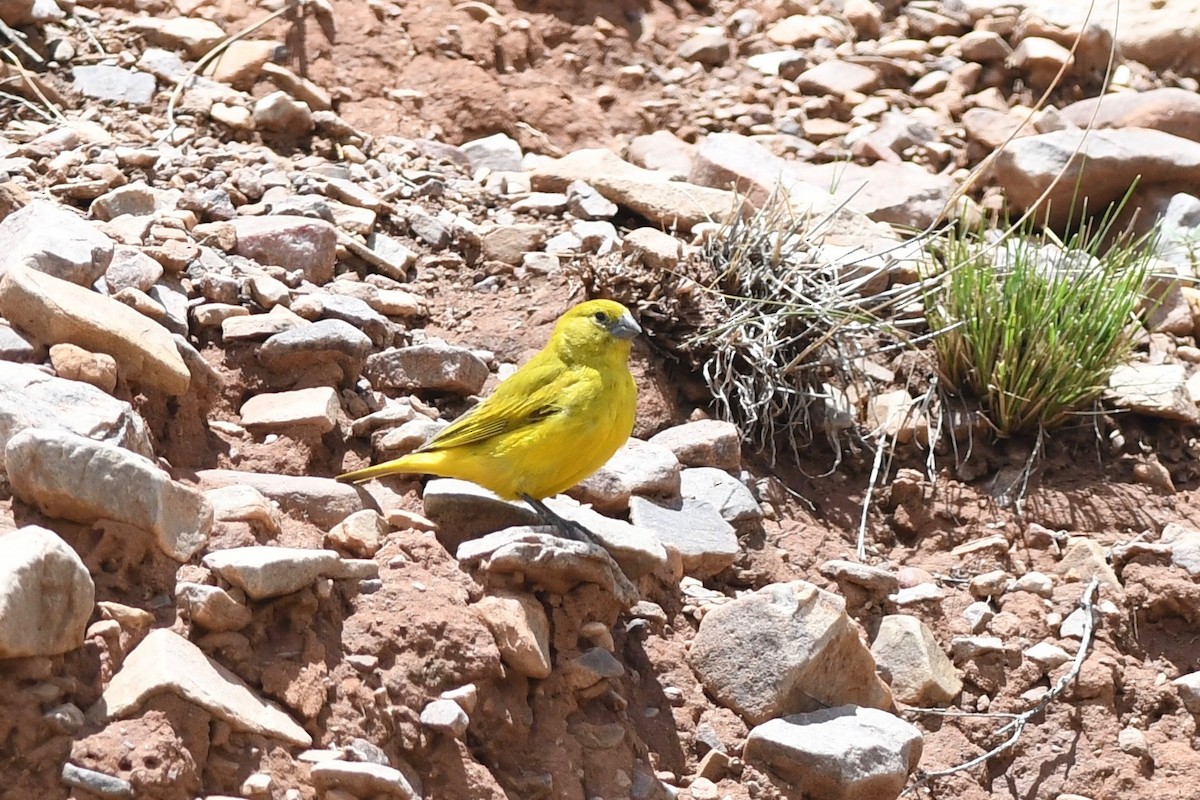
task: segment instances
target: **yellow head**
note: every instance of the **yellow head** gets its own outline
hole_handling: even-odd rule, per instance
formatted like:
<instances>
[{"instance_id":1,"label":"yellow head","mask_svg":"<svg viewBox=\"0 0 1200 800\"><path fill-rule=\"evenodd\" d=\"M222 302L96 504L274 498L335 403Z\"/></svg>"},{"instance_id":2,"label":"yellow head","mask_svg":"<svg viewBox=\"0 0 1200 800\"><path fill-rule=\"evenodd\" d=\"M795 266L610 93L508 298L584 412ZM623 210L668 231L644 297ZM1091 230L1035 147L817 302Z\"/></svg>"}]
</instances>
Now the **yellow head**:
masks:
<instances>
[{"instance_id":1,"label":"yellow head","mask_svg":"<svg viewBox=\"0 0 1200 800\"><path fill-rule=\"evenodd\" d=\"M641 332L641 328L622 304L609 300L592 300L575 306L563 315L556 324L550 344L565 362L587 361L618 354L623 360L628 358L631 339Z\"/></svg>"}]
</instances>

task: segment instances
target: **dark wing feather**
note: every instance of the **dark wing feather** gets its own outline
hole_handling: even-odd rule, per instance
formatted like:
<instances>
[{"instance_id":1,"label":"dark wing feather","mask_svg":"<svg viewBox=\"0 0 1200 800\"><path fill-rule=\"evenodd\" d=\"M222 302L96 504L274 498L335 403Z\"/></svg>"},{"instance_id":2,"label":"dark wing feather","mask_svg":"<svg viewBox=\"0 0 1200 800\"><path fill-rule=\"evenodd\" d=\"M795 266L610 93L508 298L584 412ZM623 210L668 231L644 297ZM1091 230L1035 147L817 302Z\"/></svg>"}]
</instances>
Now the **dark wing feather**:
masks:
<instances>
[{"instance_id":1,"label":"dark wing feather","mask_svg":"<svg viewBox=\"0 0 1200 800\"><path fill-rule=\"evenodd\" d=\"M561 363L542 365L530 364L500 384L492 395L456 420L422 447L420 451L434 451L474 444L530 426L560 412L563 386L560 378L567 372Z\"/></svg>"}]
</instances>

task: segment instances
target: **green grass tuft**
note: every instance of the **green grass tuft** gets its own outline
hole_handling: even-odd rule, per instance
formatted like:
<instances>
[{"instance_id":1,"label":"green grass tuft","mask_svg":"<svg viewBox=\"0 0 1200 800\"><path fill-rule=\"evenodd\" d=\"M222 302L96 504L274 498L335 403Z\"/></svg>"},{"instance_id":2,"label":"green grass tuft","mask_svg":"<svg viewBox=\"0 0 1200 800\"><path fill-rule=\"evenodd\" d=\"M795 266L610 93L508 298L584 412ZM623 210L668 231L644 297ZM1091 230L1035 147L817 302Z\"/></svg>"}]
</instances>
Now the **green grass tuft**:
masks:
<instances>
[{"instance_id":1,"label":"green grass tuft","mask_svg":"<svg viewBox=\"0 0 1200 800\"><path fill-rule=\"evenodd\" d=\"M957 395L977 398L999 437L1057 426L1098 399L1113 369L1130 358L1136 311L1142 306L1152 250L1148 240L1120 241L1105 250L1109 227L1102 221L1096 229L1083 228L1060 245L1045 234L986 235L981 231L956 227L932 248L937 258L925 283L926 316L932 329L939 332L934 344L942 380Z\"/></svg>"}]
</instances>

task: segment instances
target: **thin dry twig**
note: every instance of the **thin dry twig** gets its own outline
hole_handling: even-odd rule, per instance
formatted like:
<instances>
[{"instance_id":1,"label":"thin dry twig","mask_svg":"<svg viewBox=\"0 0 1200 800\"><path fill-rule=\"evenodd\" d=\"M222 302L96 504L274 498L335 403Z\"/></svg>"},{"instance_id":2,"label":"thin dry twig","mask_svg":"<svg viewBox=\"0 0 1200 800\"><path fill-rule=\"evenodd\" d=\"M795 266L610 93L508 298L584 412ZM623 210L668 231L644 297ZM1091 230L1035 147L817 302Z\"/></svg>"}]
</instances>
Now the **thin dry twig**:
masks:
<instances>
[{"instance_id":1,"label":"thin dry twig","mask_svg":"<svg viewBox=\"0 0 1200 800\"><path fill-rule=\"evenodd\" d=\"M931 781L976 767L1001 754L1015 745L1027 725L1065 692L1072 682L1076 680L1090 651L1096 628L1095 601L1100 579L1094 576L1083 592L1079 606L1084 615L1081 641L1070 670L1062 676L1056 683L1034 706L1019 714L966 712L942 709L908 709L910 713L951 717L983 717L1009 719L1008 723L998 729L994 734L1000 736L1009 735L1005 741L988 751L966 762L946 769L929 771L920 770L916 780L906 788L902 794L910 794Z\"/></svg>"}]
</instances>

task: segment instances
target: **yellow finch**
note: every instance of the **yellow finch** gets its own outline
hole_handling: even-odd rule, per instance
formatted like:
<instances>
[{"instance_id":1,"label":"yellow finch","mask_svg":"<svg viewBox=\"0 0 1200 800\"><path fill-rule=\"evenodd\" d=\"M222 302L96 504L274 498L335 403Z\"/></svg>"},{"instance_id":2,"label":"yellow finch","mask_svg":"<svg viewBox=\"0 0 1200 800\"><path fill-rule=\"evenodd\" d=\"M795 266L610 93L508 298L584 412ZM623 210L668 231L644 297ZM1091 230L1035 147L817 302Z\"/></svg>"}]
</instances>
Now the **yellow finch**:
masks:
<instances>
[{"instance_id":1,"label":"yellow finch","mask_svg":"<svg viewBox=\"0 0 1200 800\"><path fill-rule=\"evenodd\" d=\"M392 474L417 473L464 479L485 487L505 499L524 499L542 518L572 536L581 533L580 526L562 520L539 501L577 484L605 464L630 436L635 419L636 387L628 367L631 339L642 331L627 309L616 301L592 300L573 307L558 320L546 346L498 387L492 394L412 453L381 464L340 475L338 479L357 483Z\"/></svg>"}]
</instances>

